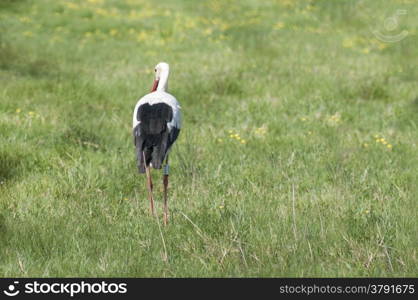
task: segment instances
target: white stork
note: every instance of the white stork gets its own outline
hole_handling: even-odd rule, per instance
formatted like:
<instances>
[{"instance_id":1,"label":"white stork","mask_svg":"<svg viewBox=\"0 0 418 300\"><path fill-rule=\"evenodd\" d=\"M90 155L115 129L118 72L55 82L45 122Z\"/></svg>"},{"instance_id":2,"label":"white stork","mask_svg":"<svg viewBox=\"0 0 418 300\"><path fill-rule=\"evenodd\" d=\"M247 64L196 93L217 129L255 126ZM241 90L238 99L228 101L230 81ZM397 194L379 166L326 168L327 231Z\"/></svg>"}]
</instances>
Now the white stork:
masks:
<instances>
[{"instance_id":1,"label":"white stork","mask_svg":"<svg viewBox=\"0 0 418 300\"><path fill-rule=\"evenodd\" d=\"M167 92L169 72L169 64L161 62L155 66L155 80L151 92L140 99L136 104L133 115L133 129L134 141L136 148L137 164L139 173L146 173L148 194L150 205L151 214L155 215L153 192L153 188L150 167L160 170L164 163L163 173L164 197L164 224L167 224L168 216L167 196L169 168L168 159L168 154L172 146L179 134L181 126L181 115L180 106L176 98Z\"/></svg>"}]
</instances>

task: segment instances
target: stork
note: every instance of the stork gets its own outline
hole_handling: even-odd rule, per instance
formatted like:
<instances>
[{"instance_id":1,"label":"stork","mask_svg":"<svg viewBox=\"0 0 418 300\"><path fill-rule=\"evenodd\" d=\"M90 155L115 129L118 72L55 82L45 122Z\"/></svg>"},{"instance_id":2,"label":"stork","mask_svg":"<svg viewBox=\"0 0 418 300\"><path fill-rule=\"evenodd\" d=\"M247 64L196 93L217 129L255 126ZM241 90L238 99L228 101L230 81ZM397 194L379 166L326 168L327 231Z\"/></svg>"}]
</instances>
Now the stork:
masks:
<instances>
[{"instance_id":1,"label":"stork","mask_svg":"<svg viewBox=\"0 0 418 300\"><path fill-rule=\"evenodd\" d=\"M145 173L147 178L146 182L150 204L150 212L155 217L155 209L153 193L153 186L151 174L151 167L155 169L163 169L164 203L164 224L166 225L168 221L168 206L167 201L168 187L169 165L168 157L172 146L179 134L181 126L181 115L180 106L176 98L167 92L169 72L169 64L160 61L155 68L155 79L150 93L142 97L136 104L133 115L133 130L134 142L136 149L137 164L139 173Z\"/></svg>"}]
</instances>

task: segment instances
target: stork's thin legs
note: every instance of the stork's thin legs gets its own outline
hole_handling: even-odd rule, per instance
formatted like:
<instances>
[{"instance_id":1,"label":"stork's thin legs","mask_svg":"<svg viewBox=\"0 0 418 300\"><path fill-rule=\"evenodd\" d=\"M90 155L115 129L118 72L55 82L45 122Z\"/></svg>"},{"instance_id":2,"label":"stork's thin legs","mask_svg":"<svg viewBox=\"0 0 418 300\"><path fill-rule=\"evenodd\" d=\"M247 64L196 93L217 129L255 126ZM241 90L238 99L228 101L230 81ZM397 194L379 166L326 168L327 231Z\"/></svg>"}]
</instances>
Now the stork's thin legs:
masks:
<instances>
[{"instance_id":1,"label":"stork's thin legs","mask_svg":"<svg viewBox=\"0 0 418 300\"><path fill-rule=\"evenodd\" d=\"M153 195L153 185L151 175L150 167L148 165L146 168L147 183L148 191L148 197L150 201L150 211L153 216L155 216L154 200Z\"/></svg>"},{"instance_id":2,"label":"stork's thin legs","mask_svg":"<svg viewBox=\"0 0 418 300\"><path fill-rule=\"evenodd\" d=\"M169 175L169 170L168 157L167 155L165 166L164 164L163 171L163 176L164 194L164 225L167 225L168 221L168 187L169 179L168 181Z\"/></svg>"},{"instance_id":3,"label":"stork's thin legs","mask_svg":"<svg viewBox=\"0 0 418 300\"><path fill-rule=\"evenodd\" d=\"M155 216L154 200L153 195L153 186L150 168L149 164L147 167L145 158L145 154L143 151L143 157L145 166L147 181L148 196L150 203L150 211L153 216Z\"/></svg>"}]
</instances>

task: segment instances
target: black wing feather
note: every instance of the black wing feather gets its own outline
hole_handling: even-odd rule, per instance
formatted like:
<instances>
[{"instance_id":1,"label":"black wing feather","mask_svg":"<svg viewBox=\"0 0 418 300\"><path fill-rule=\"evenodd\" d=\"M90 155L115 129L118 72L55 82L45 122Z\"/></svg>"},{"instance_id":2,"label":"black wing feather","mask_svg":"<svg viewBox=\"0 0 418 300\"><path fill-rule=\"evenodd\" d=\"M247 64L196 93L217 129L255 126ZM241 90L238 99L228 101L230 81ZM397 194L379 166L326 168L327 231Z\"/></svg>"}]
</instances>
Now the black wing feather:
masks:
<instances>
[{"instance_id":1,"label":"black wing feather","mask_svg":"<svg viewBox=\"0 0 418 300\"><path fill-rule=\"evenodd\" d=\"M138 108L136 119L140 122L133 130L134 138L134 142L136 147L136 151L139 173L145 173L145 167L152 163L153 168L160 169L169 149L177 138L180 130L176 128L168 129L167 123L171 121L173 117L173 110L168 104L162 103L153 104L145 103Z\"/></svg>"},{"instance_id":2,"label":"black wing feather","mask_svg":"<svg viewBox=\"0 0 418 300\"><path fill-rule=\"evenodd\" d=\"M169 150L176 140L178 138L180 131L181 130L176 127L173 127L170 132L168 138L168 144L167 149Z\"/></svg>"}]
</instances>

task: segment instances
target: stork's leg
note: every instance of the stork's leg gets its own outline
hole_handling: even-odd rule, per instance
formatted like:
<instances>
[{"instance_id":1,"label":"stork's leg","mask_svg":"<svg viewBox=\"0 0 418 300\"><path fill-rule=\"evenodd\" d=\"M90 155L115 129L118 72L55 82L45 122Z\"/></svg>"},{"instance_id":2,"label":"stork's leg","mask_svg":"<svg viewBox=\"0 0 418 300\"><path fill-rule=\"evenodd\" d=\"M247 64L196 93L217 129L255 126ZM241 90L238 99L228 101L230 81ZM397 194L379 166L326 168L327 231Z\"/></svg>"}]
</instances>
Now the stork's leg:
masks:
<instances>
[{"instance_id":1,"label":"stork's leg","mask_svg":"<svg viewBox=\"0 0 418 300\"><path fill-rule=\"evenodd\" d=\"M164 167L163 168L163 177L164 195L164 225L167 225L168 221L168 185L169 171L168 156L167 156Z\"/></svg>"},{"instance_id":2,"label":"stork's leg","mask_svg":"<svg viewBox=\"0 0 418 300\"><path fill-rule=\"evenodd\" d=\"M153 186L151 174L150 166L146 164L145 154L143 151L143 156L145 167L146 174L147 180L147 184L148 196L150 203L150 211L153 216L155 216L154 200L153 195Z\"/></svg>"}]
</instances>

